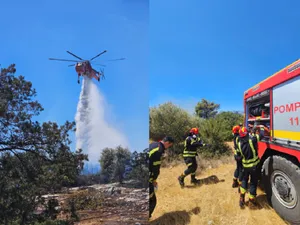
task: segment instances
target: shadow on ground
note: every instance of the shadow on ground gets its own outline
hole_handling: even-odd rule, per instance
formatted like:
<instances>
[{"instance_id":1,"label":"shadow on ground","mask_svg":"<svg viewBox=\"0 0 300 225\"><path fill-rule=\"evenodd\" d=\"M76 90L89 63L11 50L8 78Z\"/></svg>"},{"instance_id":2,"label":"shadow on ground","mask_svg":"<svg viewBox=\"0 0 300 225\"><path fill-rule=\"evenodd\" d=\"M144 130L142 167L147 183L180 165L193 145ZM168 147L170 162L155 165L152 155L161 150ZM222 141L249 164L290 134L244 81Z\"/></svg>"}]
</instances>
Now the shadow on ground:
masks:
<instances>
[{"instance_id":1,"label":"shadow on ground","mask_svg":"<svg viewBox=\"0 0 300 225\"><path fill-rule=\"evenodd\" d=\"M257 205L253 205L249 203L249 202L248 200L245 204L249 207L249 209L253 210L268 209L272 209L270 205L269 206L268 201L266 195L267 194L260 194L262 195L258 195L256 198Z\"/></svg>"},{"instance_id":2,"label":"shadow on ground","mask_svg":"<svg viewBox=\"0 0 300 225\"><path fill-rule=\"evenodd\" d=\"M167 213L158 218L154 220L149 222L150 225L186 225L190 223L190 218L194 213L195 215L200 213L200 209L199 207L195 207L195 208L189 211L178 211Z\"/></svg>"},{"instance_id":3,"label":"shadow on ground","mask_svg":"<svg viewBox=\"0 0 300 225\"><path fill-rule=\"evenodd\" d=\"M225 180L223 179L220 180L216 175L212 175L210 176L202 179L198 179L200 180L198 185L185 185L186 188L194 188L199 187L203 185L207 185L214 184L221 182L225 182Z\"/></svg>"}]
</instances>

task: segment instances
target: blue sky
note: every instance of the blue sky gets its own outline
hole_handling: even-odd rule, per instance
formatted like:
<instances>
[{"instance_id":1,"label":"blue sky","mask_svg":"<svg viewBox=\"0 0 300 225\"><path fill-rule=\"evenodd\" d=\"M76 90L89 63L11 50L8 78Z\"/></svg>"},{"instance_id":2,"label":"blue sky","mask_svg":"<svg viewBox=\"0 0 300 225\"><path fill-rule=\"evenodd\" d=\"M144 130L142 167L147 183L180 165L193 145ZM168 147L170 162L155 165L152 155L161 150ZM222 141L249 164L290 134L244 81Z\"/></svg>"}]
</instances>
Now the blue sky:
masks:
<instances>
[{"instance_id":1,"label":"blue sky","mask_svg":"<svg viewBox=\"0 0 300 225\"><path fill-rule=\"evenodd\" d=\"M32 82L38 93L37 99L41 102L45 110L39 118L41 121L50 120L62 123L66 120L74 120L81 85L77 85L77 75L73 67L68 67L69 62L48 61L49 57L57 58L74 59L71 55L67 54L66 49L85 59L89 59L104 50L108 51L96 61L125 57L127 60L106 64L105 72L106 80L97 84L109 105L108 110L108 120L126 134L131 150L143 150L148 144L148 90L149 86L148 77L149 48L148 17L149 6L148 1L136 0L117 0L101 1L97 0L83 1L74 0L30 1L13 0L1 2L0 26L3 33L0 37L0 63L4 68L13 63L16 63L17 75L23 74L26 79Z\"/></svg>"},{"instance_id":2,"label":"blue sky","mask_svg":"<svg viewBox=\"0 0 300 225\"><path fill-rule=\"evenodd\" d=\"M243 98L244 91L267 77L300 58L300 47L299 42L300 38L299 21L299 15L300 1L240 1L236 0L226 1L222 0L208 1L191 0L187 1L171 0L157 1L153 0L150 5L150 107L170 100L188 110L192 112L197 102L204 98L221 104L221 110L242 110Z\"/></svg>"}]
</instances>

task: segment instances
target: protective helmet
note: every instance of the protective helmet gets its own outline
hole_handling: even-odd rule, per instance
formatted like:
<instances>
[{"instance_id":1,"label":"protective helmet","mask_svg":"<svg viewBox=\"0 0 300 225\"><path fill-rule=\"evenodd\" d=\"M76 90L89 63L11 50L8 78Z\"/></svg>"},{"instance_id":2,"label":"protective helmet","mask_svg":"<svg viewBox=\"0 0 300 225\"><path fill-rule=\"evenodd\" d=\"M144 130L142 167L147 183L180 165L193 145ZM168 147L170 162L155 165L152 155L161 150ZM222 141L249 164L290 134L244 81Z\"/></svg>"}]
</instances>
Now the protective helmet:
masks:
<instances>
[{"instance_id":1,"label":"protective helmet","mask_svg":"<svg viewBox=\"0 0 300 225\"><path fill-rule=\"evenodd\" d=\"M239 126L242 127L243 127L243 123L239 123Z\"/></svg>"},{"instance_id":2,"label":"protective helmet","mask_svg":"<svg viewBox=\"0 0 300 225\"><path fill-rule=\"evenodd\" d=\"M245 137L248 133L248 131L246 127L242 127L239 131L239 136L241 137Z\"/></svg>"},{"instance_id":3,"label":"protective helmet","mask_svg":"<svg viewBox=\"0 0 300 225\"><path fill-rule=\"evenodd\" d=\"M199 133L199 129L197 128L192 128L190 131L190 133L194 134L198 134Z\"/></svg>"},{"instance_id":4,"label":"protective helmet","mask_svg":"<svg viewBox=\"0 0 300 225\"><path fill-rule=\"evenodd\" d=\"M232 133L237 134L238 134L241 127L237 125L232 128Z\"/></svg>"}]
</instances>

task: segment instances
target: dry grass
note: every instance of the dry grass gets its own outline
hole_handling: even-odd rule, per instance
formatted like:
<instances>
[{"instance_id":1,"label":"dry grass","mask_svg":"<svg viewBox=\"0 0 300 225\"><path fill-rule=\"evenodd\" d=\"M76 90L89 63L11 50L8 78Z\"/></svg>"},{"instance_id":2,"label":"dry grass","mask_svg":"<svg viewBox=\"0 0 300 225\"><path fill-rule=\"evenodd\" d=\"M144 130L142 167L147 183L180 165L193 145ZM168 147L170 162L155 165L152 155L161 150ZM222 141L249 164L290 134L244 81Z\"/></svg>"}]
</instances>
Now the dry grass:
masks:
<instances>
[{"instance_id":1,"label":"dry grass","mask_svg":"<svg viewBox=\"0 0 300 225\"><path fill-rule=\"evenodd\" d=\"M232 162L232 156L223 156L219 159L205 159L201 156L201 152L198 158L197 156L198 170L199 175L207 169L216 168L220 166L220 165L227 164ZM182 158L180 159L175 159L170 162L165 162L168 160L163 160L162 165L162 167L172 168L173 167L184 164L184 160ZM232 149L233 147L233 143L231 142L226 142Z\"/></svg>"},{"instance_id":2,"label":"dry grass","mask_svg":"<svg viewBox=\"0 0 300 225\"><path fill-rule=\"evenodd\" d=\"M282 225L286 224L268 204L265 195L258 189L258 198L259 207L252 209L247 207L243 210L238 207L239 195L236 188L234 190L231 186L233 173L235 168L235 162L232 157L225 157L217 161L212 160L205 161L200 159L197 175L198 178L203 179L203 185L196 187L190 184L190 177L185 178L186 187L182 189L179 185L177 178L186 168L184 163L178 164L178 162L165 168L162 168L158 180L157 205L149 224L153 225L155 224L164 225L192 225L211 224L249 225L253 224L276 225ZM245 200L248 201L248 195Z\"/></svg>"}]
</instances>

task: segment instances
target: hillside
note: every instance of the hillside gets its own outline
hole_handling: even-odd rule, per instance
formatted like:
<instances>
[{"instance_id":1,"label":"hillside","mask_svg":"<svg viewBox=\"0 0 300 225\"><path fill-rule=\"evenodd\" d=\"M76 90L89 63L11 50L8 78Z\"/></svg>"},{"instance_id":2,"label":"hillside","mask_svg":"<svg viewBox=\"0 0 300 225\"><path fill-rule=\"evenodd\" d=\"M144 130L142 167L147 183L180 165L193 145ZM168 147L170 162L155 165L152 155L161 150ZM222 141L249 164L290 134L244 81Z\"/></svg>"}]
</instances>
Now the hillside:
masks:
<instances>
[{"instance_id":1,"label":"hillside","mask_svg":"<svg viewBox=\"0 0 300 225\"><path fill-rule=\"evenodd\" d=\"M103 185L95 185L83 187L70 188L68 193L64 193L52 195L45 195L46 200L53 197L59 201L60 208L65 205L66 201L72 196L76 196L75 201L82 206L90 206L95 205L94 199L99 199L100 206L94 209L90 208L81 209L76 212L79 217L79 221L74 223L77 225L114 225L118 224L135 225L146 225L148 222L148 193L146 189L142 188L135 188L130 185L132 184L128 182L120 186L119 184L115 183ZM69 216L62 211L57 218L59 219L65 219ZM41 213L44 208L39 208L35 213Z\"/></svg>"},{"instance_id":2,"label":"hillside","mask_svg":"<svg viewBox=\"0 0 300 225\"><path fill-rule=\"evenodd\" d=\"M276 225L282 225L286 224L267 203L266 196L258 188L258 195L257 199L260 207L250 209L249 206L242 210L238 207L239 195L236 187L234 190L231 186L232 182L232 176L234 169L234 162L232 159L232 163L223 164L215 168L208 169L202 172L198 170L197 176L201 179L206 178L201 186L196 187L190 184L190 176L185 179L186 187L182 190L176 178L185 170L185 165L181 164L173 167L162 168L158 179L157 206L150 221L150 225L189 225L214 224L249 225L253 224ZM248 195L245 200L248 201Z\"/></svg>"}]
</instances>

